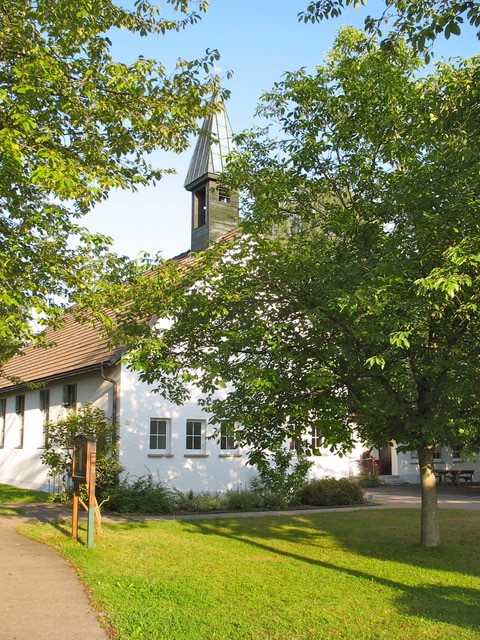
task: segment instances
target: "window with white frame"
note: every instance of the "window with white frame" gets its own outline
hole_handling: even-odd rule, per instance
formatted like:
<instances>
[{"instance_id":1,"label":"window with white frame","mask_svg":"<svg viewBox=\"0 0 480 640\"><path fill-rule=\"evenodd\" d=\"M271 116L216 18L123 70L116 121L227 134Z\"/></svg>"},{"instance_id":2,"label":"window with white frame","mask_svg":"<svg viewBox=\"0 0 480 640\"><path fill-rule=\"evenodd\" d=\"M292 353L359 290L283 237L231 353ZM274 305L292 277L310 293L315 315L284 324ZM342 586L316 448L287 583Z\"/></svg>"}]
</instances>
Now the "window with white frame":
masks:
<instances>
[{"instance_id":1,"label":"window with white frame","mask_svg":"<svg viewBox=\"0 0 480 640\"><path fill-rule=\"evenodd\" d=\"M226 425L222 425L220 431L220 449L223 451L229 451L236 450L235 436L234 427Z\"/></svg>"},{"instance_id":2,"label":"window with white frame","mask_svg":"<svg viewBox=\"0 0 480 640\"><path fill-rule=\"evenodd\" d=\"M77 384L67 384L63 386L63 405L69 413L75 413L77 406Z\"/></svg>"},{"instance_id":3,"label":"window with white frame","mask_svg":"<svg viewBox=\"0 0 480 640\"><path fill-rule=\"evenodd\" d=\"M311 446L314 451L319 450L322 446L322 437L320 432L320 428L317 426L313 426L310 433L311 442Z\"/></svg>"},{"instance_id":4,"label":"window with white frame","mask_svg":"<svg viewBox=\"0 0 480 640\"><path fill-rule=\"evenodd\" d=\"M23 448L24 440L24 424L25 402L25 394L15 396L15 413L17 414L19 427L19 438L17 448Z\"/></svg>"},{"instance_id":5,"label":"window with white frame","mask_svg":"<svg viewBox=\"0 0 480 640\"><path fill-rule=\"evenodd\" d=\"M170 420L159 418L151 418L150 421L149 447L152 452L161 452L168 453L170 450Z\"/></svg>"},{"instance_id":6,"label":"window with white frame","mask_svg":"<svg viewBox=\"0 0 480 640\"><path fill-rule=\"evenodd\" d=\"M5 436L6 414L6 399L0 399L0 448L4 447Z\"/></svg>"},{"instance_id":7,"label":"window with white frame","mask_svg":"<svg viewBox=\"0 0 480 640\"><path fill-rule=\"evenodd\" d=\"M293 453L297 451L301 451L303 447L303 445L301 439L297 437L290 437L289 440L288 447L289 445L289 450Z\"/></svg>"},{"instance_id":8,"label":"window with white frame","mask_svg":"<svg viewBox=\"0 0 480 640\"><path fill-rule=\"evenodd\" d=\"M458 461L459 461L463 460L464 448L462 445L458 445L452 448L452 454L453 460Z\"/></svg>"},{"instance_id":9,"label":"window with white frame","mask_svg":"<svg viewBox=\"0 0 480 640\"><path fill-rule=\"evenodd\" d=\"M194 452L203 453L205 446L205 423L201 420L187 420L186 425L186 450L190 452Z\"/></svg>"},{"instance_id":10,"label":"window with white frame","mask_svg":"<svg viewBox=\"0 0 480 640\"><path fill-rule=\"evenodd\" d=\"M433 451L433 461L436 462L441 462L442 460L442 448L440 447L435 447ZM417 451L411 451L410 453L411 461L414 462L418 462L418 455Z\"/></svg>"},{"instance_id":11,"label":"window with white frame","mask_svg":"<svg viewBox=\"0 0 480 640\"><path fill-rule=\"evenodd\" d=\"M50 389L42 389L39 393L39 405L40 411L42 415L42 421L43 429L42 442L41 446L46 447L48 443L48 424L50 417Z\"/></svg>"}]
</instances>

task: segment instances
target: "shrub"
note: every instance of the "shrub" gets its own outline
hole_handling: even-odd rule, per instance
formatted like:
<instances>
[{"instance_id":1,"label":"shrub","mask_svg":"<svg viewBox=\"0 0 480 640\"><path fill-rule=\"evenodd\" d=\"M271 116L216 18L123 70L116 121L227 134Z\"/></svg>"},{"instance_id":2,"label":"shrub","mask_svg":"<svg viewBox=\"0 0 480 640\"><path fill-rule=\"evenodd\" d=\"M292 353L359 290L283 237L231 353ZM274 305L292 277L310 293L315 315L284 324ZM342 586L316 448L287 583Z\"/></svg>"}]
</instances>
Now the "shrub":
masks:
<instances>
[{"instance_id":1,"label":"shrub","mask_svg":"<svg viewBox=\"0 0 480 640\"><path fill-rule=\"evenodd\" d=\"M261 497L252 491L243 490L241 491L229 491L225 496L225 506L226 510L237 511L250 511L258 509L262 507Z\"/></svg>"},{"instance_id":2,"label":"shrub","mask_svg":"<svg viewBox=\"0 0 480 640\"><path fill-rule=\"evenodd\" d=\"M46 444L41 459L42 463L49 467L49 478L59 477L64 479L71 478L72 470L73 443L75 436L79 434L90 435L96 437L96 495L101 495L105 488L115 484L119 474L123 469L118 460L118 445L117 424L106 416L104 411L90 404L77 412L47 423L46 428Z\"/></svg>"},{"instance_id":3,"label":"shrub","mask_svg":"<svg viewBox=\"0 0 480 640\"><path fill-rule=\"evenodd\" d=\"M312 462L301 456L297 457L291 452L281 448L276 450L267 458L256 463L259 476L251 480L251 490L257 495L261 502L260 506L266 508L283 508L288 505L295 504L297 492L305 483Z\"/></svg>"},{"instance_id":4,"label":"shrub","mask_svg":"<svg viewBox=\"0 0 480 640\"><path fill-rule=\"evenodd\" d=\"M225 498L222 494L205 492L199 493L194 493L191 489L187 494L177 490L175 492L175 497L176 509L180 511L195 512L203 512L220 511L226 509Z\"/></svg>"},{"instance_id":5,"label":"shrub","mask_svg":"<svg viewBox=\"0 0 480 640\"><path fill-rule=\"evenodd\" d=\"M164 483L155 479L150 474L138 478L131 483L127 477L104 493L108 496L108 509L114 511L121 513L143 513L152 515L166 513L172 513L176 511L177 507L175 494L172 490L167 488Z\"/></svg>"},{"instance_id":6,"label":"shrub","mask_svg":"<svg viewBox=\"0 0 480 640\"><path fill-rule=\"evenodd\" d=\"M328 477L323 479L313 480L306 484L299 490L297 495L301 504L315 506L333 506L363 504L364 500L362 487L356 482L345 478L337 479Z\"/></svg>"}]
</instances>

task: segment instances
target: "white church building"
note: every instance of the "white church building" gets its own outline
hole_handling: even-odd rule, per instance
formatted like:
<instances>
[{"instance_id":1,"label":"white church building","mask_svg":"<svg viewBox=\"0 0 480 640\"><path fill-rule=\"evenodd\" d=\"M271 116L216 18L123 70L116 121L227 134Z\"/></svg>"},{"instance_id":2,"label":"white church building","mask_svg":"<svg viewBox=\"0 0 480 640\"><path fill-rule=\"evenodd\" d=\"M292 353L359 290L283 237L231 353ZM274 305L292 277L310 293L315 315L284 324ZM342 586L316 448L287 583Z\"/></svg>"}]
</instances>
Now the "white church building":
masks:
<instances>
[{"instance_id":1,"label":"white church building","mask_svg":"<svg viewBox=\"0 0 480 640\"><path fill-rule=\"evenodd\" d=\"M236 449L230 435L222 432L218 440L209 438L215 428L197 403L198 396L193 390L189 401L180 406L173 405L156 394L122 363L122 350L112 351L98 327L78 322L67 312L64 325L57 330L47 329L47 340L54 345L46 349L29 347L5 364L0 382L0 483L33 489L52 490L47 467L40 462L45 442L44 424L49 420L54 420L91 403L104 410L109 417L115 418L119 426L119 456L125 475L134 478L148 474L182 491L221 491L247 488L256 470L247 464L246 450ZM192 193L191 250L176 259L188 261L194 252L204 250L219 237L236 226L238 214L238 197L223 192L216 185L216 180L223 167L223 157L231 150L232 136L227 114L223 111L204 122L204 129L214 136L199 136L184 186ZM326 450L313 458L311 477L347 477L359 474L358 462L365 447L359 444L348 456L341 457ZM414 454L401 454L393 447L387 447L379 453L381 471L388 476L395 476L404 481L419 482L418 461ZM439 468L480 468L459 458L460 453L443 449L436 452Z\"/></svg>"}]
</instances>

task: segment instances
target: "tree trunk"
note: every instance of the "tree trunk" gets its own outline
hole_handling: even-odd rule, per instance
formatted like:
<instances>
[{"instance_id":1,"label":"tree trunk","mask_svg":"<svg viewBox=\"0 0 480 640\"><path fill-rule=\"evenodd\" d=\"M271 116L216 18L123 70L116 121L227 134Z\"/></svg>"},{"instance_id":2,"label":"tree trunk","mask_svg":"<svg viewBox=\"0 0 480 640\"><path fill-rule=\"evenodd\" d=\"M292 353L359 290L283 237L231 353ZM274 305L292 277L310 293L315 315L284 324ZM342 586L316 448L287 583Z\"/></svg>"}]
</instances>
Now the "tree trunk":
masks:
<instances>
[{"instance_id":1,"label":"tree trunk","mask_svg":"<svg viewBox=\"0 0 480 640\"><path fill-rule=\"evenodd\" d=\"M440 546L440 535L436 483L433 465L433 445L428 445L423 447L418 447L418 455L420 471L421 485L421 528L420 541L422 546L429 547L435 547Z\"/></svg>"}]
</instances>

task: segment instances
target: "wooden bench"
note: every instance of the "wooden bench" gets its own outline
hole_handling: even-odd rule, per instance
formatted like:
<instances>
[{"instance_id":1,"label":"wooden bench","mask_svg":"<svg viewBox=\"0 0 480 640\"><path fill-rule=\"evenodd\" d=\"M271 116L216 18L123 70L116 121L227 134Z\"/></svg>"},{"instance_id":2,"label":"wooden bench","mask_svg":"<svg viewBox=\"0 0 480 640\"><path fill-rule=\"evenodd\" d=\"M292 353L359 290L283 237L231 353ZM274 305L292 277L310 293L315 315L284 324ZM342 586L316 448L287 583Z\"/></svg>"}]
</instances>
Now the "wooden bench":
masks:
<instances>
[{"instance_id":1,"label":"wooden bench","mask_svg":"<svg viewBox=\"0 0 480 640\"><path fill-rule=\"evenodd\" d=\"M468 483L473 484L473 482L474 470L465 470L461 469L457 477L459 483L462 479L466 485Z\"/></svg>"},{"instance_id":2,"label":"wooden bench","mask_svg":"<svg viewBox=\"0 0 480 640\"><path fill-rule=\"evenodd\" d=\"M446 484L447 481L454 485L459 485L461 480L466 484L468 483L473 484L473 477L475 472L474 470L454 469L439 469L434 471L436 479L438 484Z\"/></svg>"}]
</instances>

